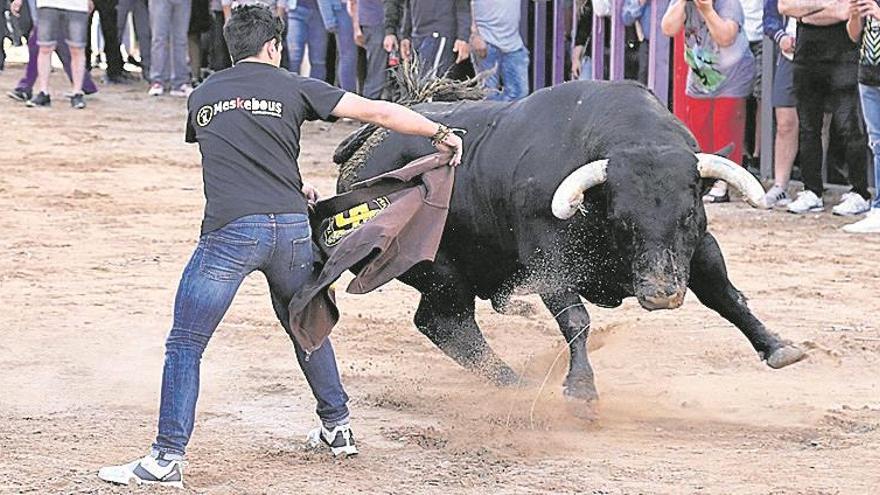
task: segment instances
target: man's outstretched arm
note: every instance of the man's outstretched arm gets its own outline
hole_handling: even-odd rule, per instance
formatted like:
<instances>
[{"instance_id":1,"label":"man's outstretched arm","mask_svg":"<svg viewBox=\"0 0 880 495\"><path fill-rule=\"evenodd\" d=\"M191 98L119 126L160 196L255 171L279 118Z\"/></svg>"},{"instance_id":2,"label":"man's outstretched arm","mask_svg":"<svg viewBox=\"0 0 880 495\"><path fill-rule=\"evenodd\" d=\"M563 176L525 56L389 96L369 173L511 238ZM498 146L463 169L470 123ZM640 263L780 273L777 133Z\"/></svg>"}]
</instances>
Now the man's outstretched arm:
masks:
<instances>
[{"instance_id":1,"label":"man's outstretched arm","mask_svg":"<svg viewBox=\"0 0 880 495\"><path fill-rule=\"evenodd\" d=\"M441 138L436 145L439 150L454 154L449 165L456 166L461 162L462 152L462 139L452 132L443 132L444 126L425 117L403 106L390 102L366 99L351 93L346 93L331 112L333 116L352 119L373 124L404 134L420 136L431 138Z\"/></svg>"}]
</instances>

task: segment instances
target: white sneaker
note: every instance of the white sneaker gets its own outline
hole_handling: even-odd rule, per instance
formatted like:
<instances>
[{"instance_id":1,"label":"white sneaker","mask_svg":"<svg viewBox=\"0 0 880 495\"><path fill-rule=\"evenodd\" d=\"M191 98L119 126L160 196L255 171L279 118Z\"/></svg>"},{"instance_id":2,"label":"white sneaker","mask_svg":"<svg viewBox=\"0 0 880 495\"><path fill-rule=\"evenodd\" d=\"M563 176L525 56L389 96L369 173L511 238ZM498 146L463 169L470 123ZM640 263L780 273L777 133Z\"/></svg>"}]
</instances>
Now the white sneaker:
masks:
<instances>
[{"instance_id":1,"label":"white sneaker","mask_svg":"<svg viewBox=\"0 0 880 495\"><path fill-rule=\"evenodd\" d=\"M770 190L765 194L762 200L762 205L767 209L773 208L774 206L783 207L791 203L791 200L784 188L776 184L774 184Z\"/></svg>"},{"instance_id":2,"label":"white sneaker","mask_svg":"<svg viewBox=\"0 0 880 495\"><path fill-rule=\"evenodd\" d=\"M852 192L848 192L842 196L842 201L837 205L832 208L833 214L843 216L854 216L862 214L870 210L870 204L859 194Z\"/></svg>"},{"instance_id":3,"label":"white sneaker","mask_svg":"<svg viewBox=\"0 0 880 495\"><path fill-rule=\"evenodd\" d=\"M188 97L193 91L193 87L189 84L183 84L177 88L173 89L169 92L170 95L176 97Z\"/></svg>"},{"instance_id":4,"label":"white sneaker","mask_svg":"<svg viewBox=\"0 0 880 495\"><path fill-rule=\"evenodd\" d=\"M872 208L863 219L855 223L843 226L842 230L849 233L880 233L880 209L876 208Z\"/></svg>"},{"instance_id":5,"label":"white sneaker","mask_svg":"<svg viewBox=\"0 0 880 495\"><path fill-rule=\"evenodd\" d=\"M154 484L179 488L183 488L182 473L182 461L178 460L164 461L169 463L163 467L160 462L150 454L142 458L123 465L103 467L98 471L98 478L108 482L127 485L132 481L138 484Z\"/></svg>"},{"instance_id":6,"label":"white sneaker","mask_svg":"<svg viewBox=\"0 0 880 495\"><path fill-rule=\"evenodd\" d=\"M322 426L316 428L310 431L308 438L309 445L313 448L317 447L322 443L330 448L332 454L336 457L343 455L347 457L357 455L358 452L353 435L349 424L335 426L332 430L328 430Z\"/></svg>"},{"instance_id":7,"label":"white sneaker","mask_svg":"<svg viewBox=\"0 0 880 495\"><path fill-rule=\"evenodd\" d=\"M150 87L148 94L150 96L160 96L164 94L164 86L160 83L153 83Z\"/></svg>"},{"instance_id":8,"label":"white sneaker","mask_svg":"<svg viewBox=\"0 0 880 495\"><path fill-rule=\"evenodd\" d=\"M787 211L797 214L801 214L811 212L820 212L824 210L824 205L823 200L810 190L799 192L796 199L787 206Z\"/></svg>"}]
</instances>

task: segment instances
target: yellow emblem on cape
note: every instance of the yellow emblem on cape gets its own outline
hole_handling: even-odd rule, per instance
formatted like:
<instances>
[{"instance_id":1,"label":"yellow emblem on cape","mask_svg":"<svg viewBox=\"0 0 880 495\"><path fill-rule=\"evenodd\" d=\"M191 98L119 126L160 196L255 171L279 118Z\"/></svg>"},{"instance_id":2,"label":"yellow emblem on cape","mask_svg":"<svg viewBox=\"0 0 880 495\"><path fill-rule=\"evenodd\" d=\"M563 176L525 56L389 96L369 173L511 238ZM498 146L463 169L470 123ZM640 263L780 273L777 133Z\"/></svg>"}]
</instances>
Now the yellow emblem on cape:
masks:
<instances>
[{"instance_id":1,"label":"yellow emblem on cape","mask_svg":"<svg viewBox=\"0 0 880 495\"><path fill-rule=\"evenodd\" d=\"M326 246L332 246L336 244L347 235L369 221L379 213L390 205L390 201L384 196L358 205L333 216L323 234Z\"/></svg>"}]
</instances>

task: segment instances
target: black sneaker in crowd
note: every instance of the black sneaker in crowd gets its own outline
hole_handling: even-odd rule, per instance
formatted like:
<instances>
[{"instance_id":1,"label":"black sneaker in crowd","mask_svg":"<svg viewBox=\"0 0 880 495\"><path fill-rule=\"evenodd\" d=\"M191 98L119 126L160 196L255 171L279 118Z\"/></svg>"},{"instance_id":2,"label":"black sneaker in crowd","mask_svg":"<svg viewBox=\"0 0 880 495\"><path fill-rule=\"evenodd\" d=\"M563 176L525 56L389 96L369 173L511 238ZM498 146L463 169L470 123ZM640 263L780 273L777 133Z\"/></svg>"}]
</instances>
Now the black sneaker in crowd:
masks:
<instances>
[{"instance_id":1,"label":"black sneaker in crowd","mask_svg":"<svg viewBox=\"0 0 880 495\"><path fill-rule=\"evenodd\" d=\"M43 92L40 92L27 101L26 105L29 107L47 107L51 106L51 99L49 95Z\"/></svg>"},{"instance_id":2,"label":"black sneaker in crowd","mask_svg":"<svg viewBox=\"0 0 880 495\"><path fill-rule=\"evenodd\" d=\"M11 91L7 92L7 96L17 101L22 102L26 102L31 99L33 95L31 90L24 89L20 88L16 88Z\"/></svg>"},{"instance_id":3,"label":"black sneaker in crowd","mask_svg":"<svg viewBox=\"0 0 880 495\"><path fill-rule=\"evenodd\" d=\"M70 103L72 108L77 109L83 109L87 106L84 100L84 93L76 93L70 97Z\"/></svg>"}]
</instances>

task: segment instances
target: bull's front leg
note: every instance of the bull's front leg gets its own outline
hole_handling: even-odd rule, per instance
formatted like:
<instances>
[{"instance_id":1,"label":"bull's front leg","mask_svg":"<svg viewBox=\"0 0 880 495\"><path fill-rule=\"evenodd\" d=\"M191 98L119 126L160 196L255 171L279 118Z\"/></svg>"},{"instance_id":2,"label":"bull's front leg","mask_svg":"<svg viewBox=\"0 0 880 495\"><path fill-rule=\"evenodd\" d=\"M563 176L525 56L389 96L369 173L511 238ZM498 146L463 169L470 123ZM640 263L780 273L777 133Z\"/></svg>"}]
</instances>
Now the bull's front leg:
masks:
<instances>
[{"instance_id":1,"label":"bull's front leg","mask_svg":"<svg viewBox=\"0 0 880 495\"><path fill-rule=\"evenodd\" d=\"M594 381L594 374L588 358L587 349L587 341L590 323L590 317L583 303L578 295L571 291L566 290L559 292L541 295L542 300L556 320L565 339L569 346L570 352L569 371L564 383L564 394L569 397L587 401L595 401L598 397Z\"/></svg>"},{"instance_id":2,"label":"bull's front leg","mask_svg":"<svg viewBox=\"0 0 880 495\"><path fill-rule=\"evenodd\" d=\"M745 297L733 286L728 277L722 253L714 237L706 232L692 259L689 287L702 303L707 307L714 310L741 330L762 359L772 368L777 369L796 363L805 357L803 351L790 342L767 330L748 308Z\"/></svg>"}]
</instances>

